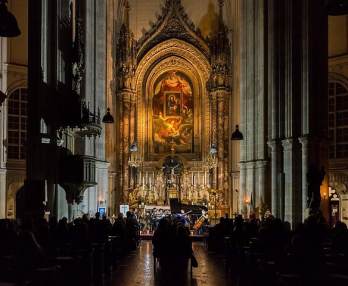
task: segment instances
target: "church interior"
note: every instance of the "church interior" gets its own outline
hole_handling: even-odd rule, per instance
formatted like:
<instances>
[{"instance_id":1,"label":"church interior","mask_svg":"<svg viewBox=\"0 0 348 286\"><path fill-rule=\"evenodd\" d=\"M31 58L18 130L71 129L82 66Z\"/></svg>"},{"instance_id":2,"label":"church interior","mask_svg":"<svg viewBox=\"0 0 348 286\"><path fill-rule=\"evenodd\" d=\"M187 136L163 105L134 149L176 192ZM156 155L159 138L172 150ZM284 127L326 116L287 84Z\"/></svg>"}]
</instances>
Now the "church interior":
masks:
<instances>
[{"instance_id":1,"label":"church interior","mask_svg":"<svg viewBox=\"0 0 348 286\"><path fill-rule=\"evenodd\" d=\"M348 0L0 0L0 230L0 285L160 285L163 272L165 285L178 278L177 273L166 273L166 265L189 263L191 276L172 285L249 285L253 284L292 285L331 283L338 286L348 281L348 211ZM243 271L251 268L256 277L250 277ZM191 243L187 252L183 243L186 238ZM131 274L121 266L137 269ZM76 270L74 279L70 278L72 267ZM323 269L323 274L313 275Z\"/></svg>"}]
</instances>

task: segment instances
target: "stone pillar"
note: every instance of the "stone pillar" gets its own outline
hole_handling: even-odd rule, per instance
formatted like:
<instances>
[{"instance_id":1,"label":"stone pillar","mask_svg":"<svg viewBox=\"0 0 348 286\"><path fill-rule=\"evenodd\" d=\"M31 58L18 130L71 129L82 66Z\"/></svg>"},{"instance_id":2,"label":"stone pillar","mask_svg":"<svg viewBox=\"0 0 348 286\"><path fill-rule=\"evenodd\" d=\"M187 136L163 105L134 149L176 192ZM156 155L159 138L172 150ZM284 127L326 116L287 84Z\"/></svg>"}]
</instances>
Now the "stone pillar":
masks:
<instances>
[{"instance_id":1,"label":"stone pillar","mask_svg":"<svg viewBox=\"0 0 348 286\"><path fill-rule=\"evenodd\" d=\"M245 202L247 194L246 193L246 163L244 162L240 162L240 178L239 203L239 212L244 216L246 216L246 202Z\"/></svg>"},{"instance_id":2,"label":"stone pillar","mask_svg":"<svg viewBox=\"0 0 348 286\"><path fill-rule=\"evenodd\" d=\"M280 196L279 175L280 171L279 170L279 166L280 150L279 141L277 140L272 140L268 142L268 144L271 149L271 211L274 216L279 218L280 216Z\"/></svg>"},{"instance_id":3,"label":"stone pillar","mask_svg":"<svg viewBox=\"0 0 348 286\"><path fill-rule=\"evenodd\" d=\"M266 191L267 186L266 181L267 183L267 169L268 161L264 160L258 160L260 161L256 161L257 177L258 178L257 183L256 205L256 207L257 205L260 209L267 205L268 209L270 206L268 198Z\"/></svg>"},{"instance_id":4,"label":"stone pillar","mask_svg":"<svg viewBox=\"0 0 348 286\"><path fill-rule=\"evenodd\" d=\"M285 181L284 200L285 204L284 215L284 220L290 222L293 226L297 223L301 221L300 209L301 209L299 192L298 169L297 155L298 151L298 143L296 139L290 138L282 140L282 144L283 148Z\"/></svg>"},{"instance_id":5,"label":"stone pillar","mask_svg":"<svg viewBox=\"0 0 348 286\"><path fill-rule=\"evenodd\" d=\"M6 184L6 170L0 168L0 219L2 219L6 218L6 203L7 199Z\"/></svg>"},{"instance_id":6,"label":"stone pillar","mask_svg":"<svg viewBox=\"0 0 348 286\"><path fill-rule=\"evenodd\" d=\"M307 199L308 191L308 184L307 180L308 168L308 157L309 138L306 136L299 138L300 144L301 142L302 164L302 175L301 173L302 181L302 220L304 220L307 216L309 212L308 211Z\"/></svg>"},{"instance_id":7,"label":"stone pillar","mask_svg":"<svg viewBox=\"0 0 348 286\"><path fill-rule=\"evenodd\" d=\"M256 187L255 189L256 183L255 178L256 173L255 166L256 165L255 161L250 161L246 163L246 190L245 195L246 193L246 199L248 199L250 203L250 211L254 211L256 206L257 206L258 199L256 193Z\"/></svg>"}]
</instances>

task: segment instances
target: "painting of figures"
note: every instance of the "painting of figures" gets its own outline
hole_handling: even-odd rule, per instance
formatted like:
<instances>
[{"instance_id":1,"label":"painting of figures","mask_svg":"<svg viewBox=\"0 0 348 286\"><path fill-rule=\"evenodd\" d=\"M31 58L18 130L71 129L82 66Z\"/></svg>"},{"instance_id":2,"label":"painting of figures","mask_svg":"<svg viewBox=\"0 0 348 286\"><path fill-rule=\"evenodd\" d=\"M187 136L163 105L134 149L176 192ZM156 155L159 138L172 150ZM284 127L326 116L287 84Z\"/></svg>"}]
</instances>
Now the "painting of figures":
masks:
<instances>
[{"instance_id":1,"label":"painting of figures","mask_svg":"<svg viewBox=\"0 0 348 286\"><path fill-rule=\"evenodd\" d=\"M176 152L181 153L189 153L193 152L192 148L193 142L193 114L194 110L193 105L193 97L191 84L187 76L177 71L169 71L160 76L155 85L152 103L153 113L153 131L154 153L165 153L170 151L174 147Z\"/></svg>"}]
</instances>

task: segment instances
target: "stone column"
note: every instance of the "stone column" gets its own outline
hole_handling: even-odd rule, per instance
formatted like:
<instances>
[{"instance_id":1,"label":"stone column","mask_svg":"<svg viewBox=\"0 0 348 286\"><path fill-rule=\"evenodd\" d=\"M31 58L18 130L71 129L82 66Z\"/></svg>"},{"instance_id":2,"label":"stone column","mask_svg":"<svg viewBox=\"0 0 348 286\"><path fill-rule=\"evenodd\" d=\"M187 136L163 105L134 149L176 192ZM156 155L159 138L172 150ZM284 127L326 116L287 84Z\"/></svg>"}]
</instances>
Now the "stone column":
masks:
<instances>
[{"instance_id":1,"label":"stone column","mask_svg":"<svg viewBox=\"0 0 348 286\"><path fill-rule=\"evenodd\" d=\"M6 218L6 203L7 199L6 184L6 170L1 168L0 169L0 219L2 219Z\"/></svg>"},{"instance_id":2,"label":"stone column","mask_svg":"<svg viewBox=\"0 0 348 286\"><path fill-rule=\"evenodd\" d=\"M267 205L267 207L270 207L269 202L266 191L266 187L267 177L266 179L267 174L266 170L267 170L268 161L264 160L260 160L256 162L257 174L258 178L257 183L258 181L257 187L256 202L256 207L257 205L260 209Z\"/></svg>"},{"instance_id":3,"label":"stone column","mask_svg":"<svg viewBox=\"0 0 348 286\"><path fill-rule=\"evenodd\" d=\"M280 150L279 141L277 140L272 140L268 142L268 144L271 149L271 211L274 216L279 218L280 216L280 187L278 182L279 174L279 166Z\"/></svg>"},{"instance_id":4,"label":"stone column","mask_svg":"<svg viewBox=\"0 0 348 286\"><path fill-rule=\"evenodd\" d=\"M301 143L302 163L302 175L301 173L302 181L302 221L307 217L308 213L307 197L308 193L308 184L307 180L308 168L308 157L309 138L306 136L299 138L299 142Z\"/></svg>"},{"instance_id":5,"label":"stone column","mask_svg":"<svg viewBox=\"0 0 348 286\"><path fill-rule=\"evenodd\" d=\"M285 203L284 216L284 220L290 222L293 226L297 223L301 221L300 214L300 210L301 208L300 203L298 175L298 161L297 163L298 144L297 140L292 138L287 138L282 141L284 161L285 185L284 201Z\"/></svg>"},{"instance_id":6,"label":"stone column","mask_svg":"<svg viewBox=\"0 0 348 286\"><path fill-rule=\"evenodd\" d=\"M256 163L255 161L250 161L246 163L246 190L245 195L246 193L246 197L250 202L250 211L253 211L255 208L258 201L257 194L256 196L256 191L255 187L256 183L255 179L256 171L255 167Z\"/></svg>"},{"instance_id":7,"label":"stone column","mask_svg":"<svg viewBox=\"0 0 348 286\"><path fill-rule=\"evenodd\" d=\"M239 212L244 216L246 216L246 206L245 202L246 196L246 163L244 162L240 162L240 181L239 200Z\"/></svg>"}]
</instances>

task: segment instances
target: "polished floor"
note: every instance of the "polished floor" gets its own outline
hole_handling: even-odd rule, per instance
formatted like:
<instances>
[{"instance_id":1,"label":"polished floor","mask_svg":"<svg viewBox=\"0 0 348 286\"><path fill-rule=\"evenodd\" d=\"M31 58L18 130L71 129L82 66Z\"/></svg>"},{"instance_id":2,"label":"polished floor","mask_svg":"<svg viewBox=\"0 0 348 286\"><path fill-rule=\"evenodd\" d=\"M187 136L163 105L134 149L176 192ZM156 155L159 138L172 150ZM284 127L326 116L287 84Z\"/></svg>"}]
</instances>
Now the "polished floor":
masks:
<instances>
[{"instance_id":1,"label":"polished floor","mask_svg":"<svg viewBox=\"0 0 348 286\"><path fill-rule=\"evenodd\" d=\"M118 268L113 274L112 283L111 281L110 286L122 285L123 286L135 286L139 285L150 286L160 286L162 285L169 286L173 285L178 286L216 286L233 285L226 277L224 269L224 261L221 257L208 253L202 242L194 242L193 247L195 255L198 261L198 268L193 268L192 279L189 271L182 275L176 271L177 266L172 264L172 272L164 274L159 268L155 275L154 269L154 265L152 253L152 245L151 241L142 241L138 249L120 261Z\"/></svg>"}]
</instances>

